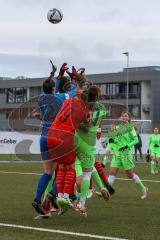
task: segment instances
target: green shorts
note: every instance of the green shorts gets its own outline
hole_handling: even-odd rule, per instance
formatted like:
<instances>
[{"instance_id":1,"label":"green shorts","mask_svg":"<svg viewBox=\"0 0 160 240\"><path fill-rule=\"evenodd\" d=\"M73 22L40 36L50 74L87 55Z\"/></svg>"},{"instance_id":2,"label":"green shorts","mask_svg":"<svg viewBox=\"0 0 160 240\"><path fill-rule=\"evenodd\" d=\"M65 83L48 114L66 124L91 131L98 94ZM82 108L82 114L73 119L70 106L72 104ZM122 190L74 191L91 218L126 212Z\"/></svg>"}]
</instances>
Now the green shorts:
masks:
<instances>
[{"instance_id":1,"label":"green shorts","mask_svg":"<svg viewBox=\"0 0 160 240\"><path fill-rule=\"evenodd\" d=\"M160 151L158 149L158 151L154 149L151 149L151 157L156 157L154 158L159 159L160 157Z\"/></svg>"},{"instance_id":2,"label":"green shorts","mask_svg":"<svg viewBox=\"0 0 160 240\"><path fill-rule=\"evenodd\" d=\"M103 162L106 155L104 154L96 154L95 157L96 160L102 162Z\"/></svg>"},{"instance_id":3,"label":"green shorts","mask_svg":"<svg viewBox=\"0 0 160 240\"><path fill-rule=\"evenodd\" d=\"M118 168L118 169L120 168L126 171L126 170L130 170L134 168L135 166L132 160L132 154L129 150L129 152L121 153L119 153L115 155L112 157L111 166L113 168Z\"/></svg>"}]
</instances>

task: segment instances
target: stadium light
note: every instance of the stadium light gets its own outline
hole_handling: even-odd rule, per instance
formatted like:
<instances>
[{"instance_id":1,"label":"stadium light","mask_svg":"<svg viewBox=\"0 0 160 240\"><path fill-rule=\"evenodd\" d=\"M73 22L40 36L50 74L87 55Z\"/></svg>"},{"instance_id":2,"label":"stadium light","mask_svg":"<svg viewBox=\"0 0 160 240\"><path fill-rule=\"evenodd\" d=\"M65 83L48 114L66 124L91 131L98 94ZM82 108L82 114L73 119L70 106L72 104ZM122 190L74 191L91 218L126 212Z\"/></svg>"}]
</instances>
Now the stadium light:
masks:
<instances>
[{"instance_id":1,"label":"stadium light","mask_svg":"<svg viewBox=\"0 0 160 240\"><path fill-rule=\"evenodd\" d=\"M126 109L128 112L128 106L129 92L129 52L125 52L123 53L126 57L127 55L127 65L126 74L127 72L126 77L127 86L126 93Z\"/></svg>"}]
</instances>

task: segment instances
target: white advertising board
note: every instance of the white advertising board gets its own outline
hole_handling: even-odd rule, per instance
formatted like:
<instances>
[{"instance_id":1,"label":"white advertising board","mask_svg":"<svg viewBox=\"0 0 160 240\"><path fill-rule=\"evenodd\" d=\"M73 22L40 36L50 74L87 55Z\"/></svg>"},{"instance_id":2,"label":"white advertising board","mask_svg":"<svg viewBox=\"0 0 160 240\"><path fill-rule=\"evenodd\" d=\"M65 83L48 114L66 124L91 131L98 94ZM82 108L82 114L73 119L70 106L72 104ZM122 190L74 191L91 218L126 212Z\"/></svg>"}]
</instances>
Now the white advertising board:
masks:
<instances>
[{"instance_id":1,"label":"white advertising board","mask_svg":"<svg viewBox=\"0 0 160 240\"><path fill-rule=\"evenodd\" d=\"M34 154L38 154L40 153L40 149L39 145L40 135L35 135L22 133L16 132L2 132L4 131L0 132L0 154L16 154L14 153L21 154L25 154L29 153ZM149 134L141 134L142 141L143 147L142 145L142 150L143 154L146 154L147 151L149 138Z\"/></svg>"}]
</instances>

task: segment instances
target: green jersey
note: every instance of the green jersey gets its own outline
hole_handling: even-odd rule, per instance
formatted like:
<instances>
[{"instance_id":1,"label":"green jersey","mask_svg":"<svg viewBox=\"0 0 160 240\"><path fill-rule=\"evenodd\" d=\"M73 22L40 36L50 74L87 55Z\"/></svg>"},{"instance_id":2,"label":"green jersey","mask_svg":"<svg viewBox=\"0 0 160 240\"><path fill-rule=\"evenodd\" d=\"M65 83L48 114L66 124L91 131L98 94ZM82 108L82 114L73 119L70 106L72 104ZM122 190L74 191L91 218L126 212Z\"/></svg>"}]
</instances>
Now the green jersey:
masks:
<instances>
[{"instance_id":1,"label":"green jersey","mask_svg":"<svg viewBox=\"0 0 160 240\"><path fill-rule=\"evenodd\" d=\"M77 130L76 135L77 140L79 143L77 141L78 146L78 150L84 152L89 151L87 150L95 151L96 137L97 131L99 127L101 120L106 116L107 112L105 106L99 102L96 102L94 108L93 106L92 115L92 119L87 130L89 131L85 132L80 129Z\"/></svg>"},{"instance_id":2,"label":"green jersey","mask_svg":"<svg viewBox=\"0 0 160 240\"><path fill-rule=\"evenodd\" d=\"M152 150L157 151L155 150L160 151L160 134L155 135L157 134L153 134L150 136L149 143L149 149Z\"/></svg>"},{"instance_id":3,"label":"green jersey","mask_svg":"<svg viewBox=\"0 0 160 240\"><path fill-rule=\"evenodd\" d=\"M133 125L129 123L125 123L127 124L119 125L118 125L114 131L110 132L109 131L109 136L112 137L117 148L117 152L119 148L126 146L128 146L128 149L126 150L130 150L134 145L138 143L138 138L135 130Z\"/></svg>"}]
</instances>

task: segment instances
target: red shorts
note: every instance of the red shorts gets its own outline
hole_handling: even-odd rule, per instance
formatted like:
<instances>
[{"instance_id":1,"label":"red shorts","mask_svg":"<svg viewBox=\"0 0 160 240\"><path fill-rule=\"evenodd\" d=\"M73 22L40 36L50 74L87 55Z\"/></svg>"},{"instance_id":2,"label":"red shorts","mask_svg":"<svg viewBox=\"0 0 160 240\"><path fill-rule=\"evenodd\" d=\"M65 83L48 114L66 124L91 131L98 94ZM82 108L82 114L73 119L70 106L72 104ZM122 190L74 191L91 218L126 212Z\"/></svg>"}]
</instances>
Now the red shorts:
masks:
<instances>
[{"instance_id":1,"label":"red shorts","mask_svg":"<svg viewBox=\"0 0 160 240\"><path fill-rule=\"evenodd\" d=\"M54 161L55 161L60 164L71 164L75 162L76 155L74 149L74 133L64 131L55 129L50 129L48 133L47 142L47 144L50 156L53 162Z\"/></svg>"}]
</instances>

